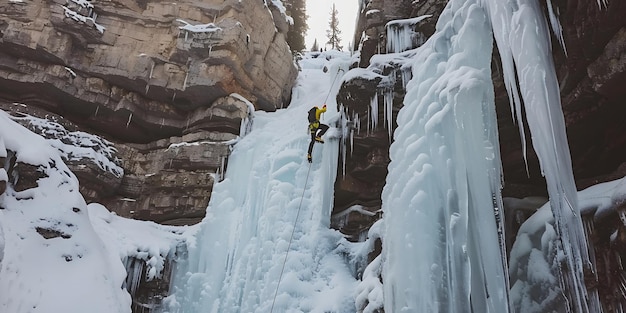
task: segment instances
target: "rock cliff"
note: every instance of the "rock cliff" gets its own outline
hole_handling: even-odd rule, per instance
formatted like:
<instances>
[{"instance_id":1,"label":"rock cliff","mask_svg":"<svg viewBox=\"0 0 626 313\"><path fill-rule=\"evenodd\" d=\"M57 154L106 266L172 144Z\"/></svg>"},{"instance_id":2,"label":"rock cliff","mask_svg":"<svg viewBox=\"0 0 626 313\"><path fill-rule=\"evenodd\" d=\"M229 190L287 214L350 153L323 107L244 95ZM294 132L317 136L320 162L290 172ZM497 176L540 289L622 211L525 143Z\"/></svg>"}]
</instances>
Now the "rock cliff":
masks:
<instances>
[{"instance_id":1,"label":"rock cliff","mask_svg":"<svg viewBox=\"0 0 626 313\"><path fill-rule=\"evenodd\" d=\"M53 116L68 128L98 134L107 139L114 152L111 158L118 159L123 172L114 174L79 160L69 163L81 182L82 192L88 202L100 202L122 215L174 224L196 222L203 216L213 183L226 163L230 144L238 135L254 109L272 111L289 104L292 85L297 73L285 37L288 29L284 13L263 1L187 1L177 2L54 0L14 1L0 3L0 101L3 109L22 112L43 118Z\"/></svg>"}]
</instances>

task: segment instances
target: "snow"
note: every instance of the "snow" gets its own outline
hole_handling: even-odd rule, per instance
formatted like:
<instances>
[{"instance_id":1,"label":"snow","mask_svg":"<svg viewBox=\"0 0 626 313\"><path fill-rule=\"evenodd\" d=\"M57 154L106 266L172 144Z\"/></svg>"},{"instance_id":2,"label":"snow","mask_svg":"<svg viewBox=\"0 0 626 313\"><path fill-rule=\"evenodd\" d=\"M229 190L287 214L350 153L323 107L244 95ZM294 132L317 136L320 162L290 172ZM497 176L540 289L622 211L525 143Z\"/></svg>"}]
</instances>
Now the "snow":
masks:
<instances>
[{"instance_id":1,"label":"snow","mask_svg":"<svg viewBox=\"0 0 626 313\"><path fill-rule=\"evenodd\" d=\"M562 295L564 291L556 280L561 270L559 265L566 257L561 249L555 227L555 220L552 214L550 201L542 206L527 220L521 226L511 252L511 261L509 265L512 286L511 291L511 301L516 312L546 312L546 308L562 306ZM612 213L626 200L626 179L621 179L599 184L578 192L577 196L581 209L581 215L592 216L594 220L599 220Z\"/></svg>"},{"instance_id":2,"label":"snow","mask_svg":"<svg viewBox=\"0 0 626 313\"><path fill-rule=\"evenodd\" d=\"M179 26L179 29L187 31L194 33L212 33L217 32L222 30L221 28L217 26L213 23L203 24L193 25L186 21L182 19L178 19L175 21L182 23L183 25L184 26Z\"/></svg>"},{"instance_id":3,"label":"snow","mask_svg":"<svg viewBox=\"0 0 626 313\"><path fill-rule=\"evenodd\" d=\"M70 0L73 2L79 5L84 8L91 9L95 8L94 7L93 5L90 1L84 0Z\"/></svg>"},{"instance_id":4,"label":"snow","mask_svg":"<svg viewBox=\"0 0 626 313\"><path fill-rule=\"evenodd\" d=\"M104 33L104 31L106 28L102 26L95 22L95 18L82 15L79 13L65 6L62 6L64 10L64 16L72 19L77 22L81 22L86 25L93 24L93 28L94 26L100 33ZM76 2L79 3L80 5L80 2Z\"/></svg>"},{"instance_id":5,"label":"snow","mask_svg":"<svg viewBox=\"0 0 626 313\"><path fill-rule=\"evenodd\" d=\"M176 250L177 245L185 239L182 234L189 227L179 227L165 226L150 222L142 222L120 217L108 211L106 207L96 203L91 203L87 207L91 223L99 237L103 239L108 251L115 251L119 253L118 257L125 263L130 257L146 261L147 267L147 279L151 280L155 278L160 278L166 261L173 258L173 254Z\"/></svg>"},{"instance_id":6,"label":"snow","mask_svg":"<svg viewBox=\"0 0 626 313\"><path fill-rule=\"evenodd\" d=\"M64 161L85 161L93 163L101 169L110 173L117 177L122 177L123 171L121 164L121 160L116 157L117 150L114 148L112 143L98 136L79 131L69 131L60 124L50 120L38 118L24 113L21 113L15 116L11 116L11 119L26 124L37 133L46 138L47 143L58 150Z\"/></svg>"},{"instance_id":7,"label":"snow","mask_svg":"<svg viewBox=\"0 0 626 313\"><path fill-rule=\"evenodd\" d=\"M272 0L270 1L272 6L276 7L289 25L293 25L294 21L292 17L288 15L286 9L281 0ZM263 0L266 5L267 5L267 0Z\"/></svg>"},{"instance_id":8,"label":"snow","mask_svg":"<svg viewBox=\"0 0 626 313\"><path fill-rule=\"evenodd\" d=\"M359 68L354 68L350 70L347 73L341 77L341 83L343 83L354 79L357 78L368 80L383 79L386 77L384 76L376 73L369 69Z\"/></svg>"},{"instance_id":9,"label":"snow","mask_svg":"<svg viewBox=\"0 0 626 313\"><path fill-rule=\"evenodd\" d=\"M56 143L32 132L17 123L6 112L0 111L0 155L8 158L0 171L0 181L9 179L6 170L14 157L17 161L35 166L41 175L35 187L23 190L13 190L14 184L7 184L7 189L0 197L0 312L22 313L53 312L82 312L107 313L130 312L131 297L125 286L126 272L123 261L132 257L148 260L149 278L159 276L163 267L165 257L182 239L180 233L183 229L173 229L151 223L124 219L116 216L100 205L94 204L87 205L78 190L78 181L62 161L63 152ZM44 123L39 118L23 117L38 123ZM50 121L51 129L59 130L56 123ZM12 174L11 179L20 179Z\"/></svg>"},{"instance_id":10,"label":"snow","mask_svg":"<svg viewBox=\"0 0 626 313\"><path fill-rule=\"evenodd\" d=\"M107 253L105 245L91 226L84 201L78 190L78 183L75 177L63 163L56 149L49 145L45 140L12 121L5 112L0 112L0 139L4 144L5 149L15 153L18 161L37 166L44 176L38 180L38 186L21 191L13 190L10 184L0 198L0 228L4 239L0 272L0 312L130 312L130 296L121 287L126 273L119 259L114 260L113 254ZM57 236L48 239L37 231L45 231Z\"/></svg>"},{"instance_id":11,"label":"snow","mask_svg":"<svg viewBox=\"0 0 626 313\"><path fill-rule=\"evenodd\" d=\"M371 16L372 15L380 12L380 10L376 9L372 9L374 10L368 10L365 14L366 18L370 18Z\"/></svg>"}]
</instances>

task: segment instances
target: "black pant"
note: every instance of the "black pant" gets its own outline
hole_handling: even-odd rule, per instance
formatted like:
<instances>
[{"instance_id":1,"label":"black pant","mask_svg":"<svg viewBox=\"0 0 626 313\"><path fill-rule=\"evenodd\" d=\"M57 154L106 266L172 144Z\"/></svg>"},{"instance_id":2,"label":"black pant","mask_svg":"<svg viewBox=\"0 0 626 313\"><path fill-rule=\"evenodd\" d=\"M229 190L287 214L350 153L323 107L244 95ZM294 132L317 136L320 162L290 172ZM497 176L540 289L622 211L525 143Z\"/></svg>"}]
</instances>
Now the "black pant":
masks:
<instances>
[{"instance_id":1,"label":"black pant","mask_svg":"<svg viewBox=\"0 0 626 313\"><path fill-rule=\"evenodd\" d=\"M308 152L309 156L312 152L313 146L315 142L315 138L323 136L325 133L329 128L329 126L320 123L318 127L314 129L311 129L310 133L311 135L311 141L309 145ZM319 133L317 133L318 131L319 129Z\"/></svg>"}]
</instances>

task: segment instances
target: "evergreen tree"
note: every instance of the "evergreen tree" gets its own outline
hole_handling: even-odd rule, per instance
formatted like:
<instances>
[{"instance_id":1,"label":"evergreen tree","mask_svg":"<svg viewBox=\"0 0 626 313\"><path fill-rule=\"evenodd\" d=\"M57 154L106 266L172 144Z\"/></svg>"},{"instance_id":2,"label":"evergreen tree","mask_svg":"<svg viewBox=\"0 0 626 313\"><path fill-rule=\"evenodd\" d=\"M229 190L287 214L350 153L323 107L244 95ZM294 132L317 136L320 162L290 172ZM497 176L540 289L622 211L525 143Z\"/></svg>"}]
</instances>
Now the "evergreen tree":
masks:
<instances>
[{"instance_id":1,"label":"evergreen tree","mask_svg":"<svg viewBox=\"0 0 626 313\"><path fill-rule=\"evenodd\" d=\"M304 38L308 29L307 20L308 16L306 14L306 0L283 0L288 15L290 15L293 19L293 25L291 25L287 34L287 43L289 44L291 51L295 54L306 49Z\"/></svg>"},{"instance_id":2,"label":"evergreen tree","mask_svg":"<svg viewBox=\"0 0 626 313\"><path fill-rule=\"evenodd\" d=\"M314 52L318 52L320 50L319 45L317 41L317 39L315 39L313 44L311 48L311 51Z\"/></svg>"},{"instance_id":3,"label":"evergreen tree","mask_svg":"<svg viewBox=\"0 0 626 313\"><path fill-rule=\"evenodd\" d=\"M331 46L331 49L342 50L343 47L340 45L341 41L340 36L341 32L338 27L339 22L338 19L338 13L335 7L334 2L333 5L329 22L329 27L330 27L327 31L327 36L328 40L326 44Z\"/></svg>"}]
</instances>

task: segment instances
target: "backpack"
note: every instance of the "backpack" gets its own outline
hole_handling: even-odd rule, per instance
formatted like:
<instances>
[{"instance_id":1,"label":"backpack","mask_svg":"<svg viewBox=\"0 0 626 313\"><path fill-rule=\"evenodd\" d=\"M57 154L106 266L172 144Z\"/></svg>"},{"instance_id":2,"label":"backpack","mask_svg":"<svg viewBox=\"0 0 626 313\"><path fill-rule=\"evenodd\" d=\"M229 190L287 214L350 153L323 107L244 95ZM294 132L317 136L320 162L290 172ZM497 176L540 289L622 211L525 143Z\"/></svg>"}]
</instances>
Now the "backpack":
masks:
<instances>
[{"instance_id":1,"label":"backpack","mask_svg":"<svg viewBox=\"0 0 626 313\"><path fill-rule=\"evenodd\" d=\"M317 120L316 115L316 108L314 107L308 111L308 119L309 123L312 123L316 121Z\"/></svg>"}]
</instances>

